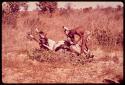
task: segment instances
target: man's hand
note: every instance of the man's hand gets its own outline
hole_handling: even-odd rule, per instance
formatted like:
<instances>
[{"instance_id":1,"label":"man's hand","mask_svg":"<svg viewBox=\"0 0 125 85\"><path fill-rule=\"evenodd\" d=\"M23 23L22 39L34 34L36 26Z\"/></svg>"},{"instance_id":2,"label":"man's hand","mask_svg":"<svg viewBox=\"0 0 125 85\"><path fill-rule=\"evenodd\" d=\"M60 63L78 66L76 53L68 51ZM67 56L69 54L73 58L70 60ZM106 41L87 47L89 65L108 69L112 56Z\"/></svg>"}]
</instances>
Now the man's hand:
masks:
<instances>
[{"instance_id":1,"label":"man's hand","mask_svg":"<svg viewBox=\"0 0 125 85\"><path fill-rule=\"evenodd\" d=\"M76 45L78 43L75 41L70 43L73 45Z\"/></svg>"}]
</instances>

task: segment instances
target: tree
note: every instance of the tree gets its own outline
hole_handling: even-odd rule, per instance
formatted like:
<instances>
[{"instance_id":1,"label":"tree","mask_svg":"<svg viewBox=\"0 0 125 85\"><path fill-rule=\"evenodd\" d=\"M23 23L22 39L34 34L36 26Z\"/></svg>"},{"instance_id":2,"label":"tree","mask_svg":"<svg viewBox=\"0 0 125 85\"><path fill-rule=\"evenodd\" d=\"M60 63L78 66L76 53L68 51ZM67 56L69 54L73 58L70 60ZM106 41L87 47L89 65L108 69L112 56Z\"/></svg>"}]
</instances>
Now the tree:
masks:
<instances>
[{"instance_id":1,"label":"tree","mask_svg":"<svg viewBox=\"0 0 125 85\"><path fill-rule=\"evenodd\" d=\"M4 13L9 13L10 11L10 6L7 2L3 2L2 5L2 15L6 14Z\"/></svg>"},{"instance_id":2,"label":"tree","mask_svg":"<svg viewBox=\"0 0 125 85\"><path fill-rule=\"evenodd\" d=\"M39 6L40 10L41 8L41 12L45 13L46 12L51 13L52 15L53 11L54 13L57 8L57 2L50 2L44 1L46 2L38 2L40 3L36 5Z\"/></svg>"},{"instance_id":3,"label":"tree","mask_svg":"<svg viewBox=\"0 0 125 85\"><path fill-rule=\"evenodd\" d=\"M10 12L13 13L17 13L19 10L19 4L21 3L17 2L5 2L9 4L10 8Z\"/></svg>"},{"instance_id":4,"label":"tree","mask_svg":"<svg viewBox=\"0 0 125 85\"><path fill-rule=\"evenodd\" d=\"M20 9L20 7L24 7L24 10L27 10L28 6L27 2L3 2L2 5L2 14L7 13L17 13Z\"/></svg>"},{"instance_id":5,"label":"tree","mask_svg":"<svg viewBox=\"0 0 125 85\"><path fill-rule=\"evenodd\" d=\"M19 2L19 6L24 8L25 12L28 8L28 6L27 2Z\"/></svg>"},{"instance_id":6,"label":"tree","mask_svg":"<svg viewBox=\"0 0 125 85\"><path fill-rule=\"evenodd\" d=\"M117 5L117 11L121 10L122 8L122 6L121 5Z\"/></svg>"},{"instance_id":7,"label":"tree","mask_svg":"<svg viewBox=\"0 0 125 85\"><path fill-rule=\"evenodd\" d=\"M69 10L71 10L71 6L72 4L71 3L67 3L66 5L66 9Z\"/></svg>"}]
</instances>

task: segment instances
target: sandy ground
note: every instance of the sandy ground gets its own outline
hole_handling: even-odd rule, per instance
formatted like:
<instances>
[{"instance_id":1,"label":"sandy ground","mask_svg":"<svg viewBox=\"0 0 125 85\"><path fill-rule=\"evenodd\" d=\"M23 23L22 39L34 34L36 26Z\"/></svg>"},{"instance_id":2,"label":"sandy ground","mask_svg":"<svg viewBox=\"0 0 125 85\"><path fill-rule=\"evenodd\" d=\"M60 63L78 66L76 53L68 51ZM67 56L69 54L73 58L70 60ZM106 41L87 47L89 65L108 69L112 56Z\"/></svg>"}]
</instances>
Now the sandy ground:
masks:
<instances>
[{"instance_id":1,"label":"sandy ground","mask_svg":"<svg viewBox=\"0 0 125 85\"><path fill-rule=\"evenodd\" d=\"M117 55L117 57L115 52L109 55L113 55L109 57L107 53L107 58L106 56L102 56L101 57L102 53L98 56L94 57L92 61L91 62L87 62L83 65L74 65L70 63L66 62L67 63L58 61L54 62L39 62L35 60L30 60L25 53L10 52L5 54L4 53L2 60L2 81L5 83L102 83L103 79L111 79L116 81L123 76L123 58L121 55ZM120 52L119 52L116 53L121 54ZM98 52L97 56L99 54Z\"/></svg>"}]
</instances>

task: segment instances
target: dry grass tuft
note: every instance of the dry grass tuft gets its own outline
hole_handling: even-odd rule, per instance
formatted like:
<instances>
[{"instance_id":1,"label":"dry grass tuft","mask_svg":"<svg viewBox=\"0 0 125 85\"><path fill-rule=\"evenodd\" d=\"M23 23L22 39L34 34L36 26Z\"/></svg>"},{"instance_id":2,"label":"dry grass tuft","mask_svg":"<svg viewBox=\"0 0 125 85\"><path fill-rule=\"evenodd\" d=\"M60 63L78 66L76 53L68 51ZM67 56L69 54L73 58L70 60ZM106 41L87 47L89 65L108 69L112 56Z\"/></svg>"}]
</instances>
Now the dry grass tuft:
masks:
<instances>
[{"instance_id":1,"label":"dry grass tuft","mask_svg":"<svg viewBox=\"0 0 125 85\"><path fill-rule=\"evenodd\" d=\"M91 62L92 60L92 58L88 58L83 55L77 56L77 55L70 52L61 53L63 52L61 52L47 51L43 49L39 50L41 49L31 49L33 50L29 50L28 55L30 59L39 61L40 62L57 62L68 63L72 63L72 65L76 65L80 64L83 65L88 62Z\"/></svg>"}]
</instances>

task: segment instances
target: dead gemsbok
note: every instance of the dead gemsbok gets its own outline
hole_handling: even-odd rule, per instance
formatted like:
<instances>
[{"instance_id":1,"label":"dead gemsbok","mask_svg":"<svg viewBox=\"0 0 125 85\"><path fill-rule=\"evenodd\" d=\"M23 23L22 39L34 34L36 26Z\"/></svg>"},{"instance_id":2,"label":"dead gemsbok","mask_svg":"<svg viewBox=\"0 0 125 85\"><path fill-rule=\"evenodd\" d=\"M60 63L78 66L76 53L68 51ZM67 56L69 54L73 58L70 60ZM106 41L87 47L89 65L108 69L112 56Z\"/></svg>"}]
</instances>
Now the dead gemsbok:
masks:
<instances>
[{"instance_id":1,"label":"dead gemsbok","mask_svg":"<svg viewBox=\"0 0 125 85\"><path fill-rule=\"evenodd\" d=\"M52 40L47 38L45 33L41 31L40 32L37 28L35 31L39 36L39 40L38 40L30 33L28 33L28 36L32 39L36 41L38 43L39 43L40 48L42 48L48 50L53 50L54 48L54 46L56 42Z\"/></svg>"},{"instance_id":2,"label":"dead gemsbok","mask_svg":"<svg viewBox=\"0 0 125 85\"><path fill-rule=\"evenodd\" d=\"M44 49L57 51L61 50L73 52L77 54L78 56L80 52L80 46L78 44L74 44L74 43L68 40L63 40L56 42L55 41L48 38L47 38L45 33L41 31L40 32L37 28L36 31L39 35L39 41L36 39L35 38L32 34L28 34L30 37L31 38L37 42L39 43L40 47L40 48L44 48Z\"/></svg>"}]
</instances>

